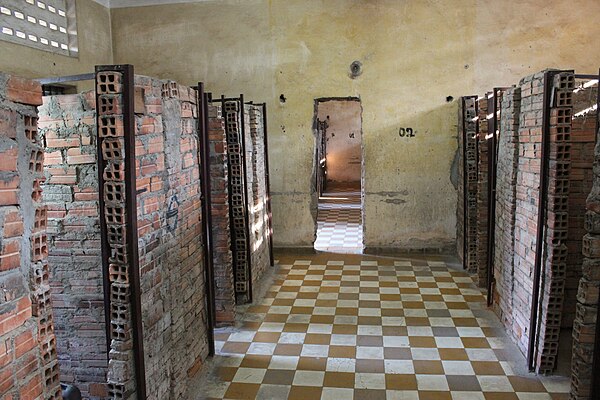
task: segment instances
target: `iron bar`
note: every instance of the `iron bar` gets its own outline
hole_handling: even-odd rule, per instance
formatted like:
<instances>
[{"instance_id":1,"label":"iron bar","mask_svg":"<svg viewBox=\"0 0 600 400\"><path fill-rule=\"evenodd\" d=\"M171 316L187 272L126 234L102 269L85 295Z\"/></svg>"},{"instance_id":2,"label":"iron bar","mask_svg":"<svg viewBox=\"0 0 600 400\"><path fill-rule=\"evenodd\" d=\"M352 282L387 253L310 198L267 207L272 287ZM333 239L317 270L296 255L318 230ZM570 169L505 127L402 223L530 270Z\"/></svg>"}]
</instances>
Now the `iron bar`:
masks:
<instances>
[{"instance_id":1,"label":"iron bar","mask_svg":"<svg viewBox=\"0 0 600 400\"><path fill-rule=\"evenodd\" d=\"M246 132L245 125L245 112L244 97L241 93L238 101L239 101L241 124L241 149L242 171L244 178L243 180L245 205L246 209L245 215L246 235L246 245L248 276L248 302L251 303L253 298L252 287L252 251L250 247L250 234L249 215L250 211L249 206L250 204L248 196L248 174L246 160L246 140L245 136Z\"/></svg>"},{"instance_id":2,"label":"iron bar","mask_svg":"<svg viewBox=\"0 0 600 400\"><path fill-rule=\"evenodd\" d=\"M265 186L267 210L267 215L269 234L269 245L270 265L274 267L273 244L272 210L271 205L270 180L269 162L268 147L267 115L267 108L266 103L262 103L263 119L264 148L265 176Z\"/></svg>"},{"instance_id":3,"label":"iron bar","mask_svg":"<svg viewBox=\"0 0 600 400\"><path fill-rule=\"evenodd\" d=\"M465 108L466 106L465 97L461 97L461 104L462 135L463 171L463 245L463 269L467 268L468 251L467 248L468 226L468 186L467 155L467 131L465 123L466 119L466 113Z\"/></svg>"},{"instance_id":4,"label":"iron bar","mask_svg":"<svg viewBox=\"0 0 600 400\"><path fill-rule=\"evenodd\" d=\"M592 370L591 399L596 399L600 398L600 303L597 306L597 313L595 334L594 349L592 365ZM597 102L598 106L597 110L596 133L596 139L600 133L600 86L599 84ZM598 76L594 79L600 79L600 70Z\"/></svg>"},{"instance_id":5,"label":"iron bar","mask_svg":"<svg viewBox=\"0 0 600 400\"><path fill-rule=\"evenodd\" d=\"M211 202L210 161L210 147L208 131L208 97L204 91L204 83L199 82L197 92L197 100L198 114L197 127L201 176L202 229L204 246L203 256L205 271L205 288L207 312L207 337L209 349L209 356L215 355L215 348L214 333L216 309L215 301L213 252Z\"/></svg>"},{"instance_id":6,"label":"iron bar","mask_svg":"<svg viewBox=\"0 0 600 400\"><path fill-rule=\"evenodd\" d=\"M540 181L538 199L538 208L537 229L536 246L532 295L532 302L530 315L529 338L527 357L528 366L530 371L534 371L536 366L535 351L537 335L538 315L542 263L544 244L545 224L547 196L549 159L548 158L549 147L550 109L550 104L553 79L557 71L546 71L544 75L543 114L542 124Z\"/></svg>"},{"instance_id":7,"label":"iron bar","mask_svg":"<svg viewBox=\"0 0 600 400\"><path fill-rule=\"evenodd\" d=\"M64 76L58 77L40 78L35 80L42 85L49 85L61 83L72 82L91 80L95 80L95 73L88 73L87 74L83 74Z\"/></svg>"}]
</instances>

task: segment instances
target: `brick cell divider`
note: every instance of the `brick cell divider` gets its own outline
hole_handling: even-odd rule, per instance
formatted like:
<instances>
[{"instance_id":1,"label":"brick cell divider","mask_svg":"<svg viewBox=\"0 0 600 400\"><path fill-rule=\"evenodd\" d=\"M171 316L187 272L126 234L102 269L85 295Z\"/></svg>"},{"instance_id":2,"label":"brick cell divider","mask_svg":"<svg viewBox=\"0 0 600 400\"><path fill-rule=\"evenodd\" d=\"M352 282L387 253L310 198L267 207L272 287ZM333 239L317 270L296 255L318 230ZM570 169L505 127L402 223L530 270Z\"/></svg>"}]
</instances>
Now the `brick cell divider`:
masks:
<instances>
[{"instance_id":1,"label":"brick cell divider","mask_svg":"<svg viewBox=\"0 0 600 400\"><path fill-rule=\"evenodd\" d=\"M146 398L146 391L141 314L141 296L139 274L138 257L135 155L134 84L133 65L110 65L108 66L96 66L96 94L99 192L100 221L102 237L103 274L105 281L105 311L109 316L107 320L107 341L110 345L109 354L109 396L115 399ZM123 264L114 264L111 256L119 251L117 241L125 245L121 260ZM107 205L108 194L105 189L105 183L114 189L113 195L118 194L119 188L125 188L121 195L113 196L111 203ZM113 236L110 244L108 223L122 234ZM135 366L135 375L129 376L123 374L133 362ZM110 217L118 219L119 207L125 214L125 220L118 221ZM133 340L133 360L129 359L131 355L128 343ZM111 266L120 269L111 275ZM107 215L107 208L112 208L113 215ZM120 297L119 304L113 304ZM120 354L112 354L111 349ZM129 307L129 312L122 312ZM118 126L121 118L122 125Z\"/></svg>"}]
</instances>

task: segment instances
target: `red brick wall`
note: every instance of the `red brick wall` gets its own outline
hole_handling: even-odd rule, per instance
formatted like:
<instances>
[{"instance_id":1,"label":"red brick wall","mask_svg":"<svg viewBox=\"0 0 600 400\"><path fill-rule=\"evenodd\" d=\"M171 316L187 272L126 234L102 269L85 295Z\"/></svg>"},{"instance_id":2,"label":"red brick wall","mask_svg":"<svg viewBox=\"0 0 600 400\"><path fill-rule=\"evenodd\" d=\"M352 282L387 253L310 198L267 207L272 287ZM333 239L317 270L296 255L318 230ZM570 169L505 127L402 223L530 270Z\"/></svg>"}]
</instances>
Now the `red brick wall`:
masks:
<instances>
[{"instance_id":1,"label":"red brick wall","mask_svg":"<svg viewBox=\"0 0 600 400\"><path fill-rule=\"evenodd\" d=\"M59 369L56 357L56 340L54 334L47 259L46 210L41 201L40 183L43 179L44 150L37 129L37 106L41 104L41 87L37 83L0 73L0 227L0 345L0 398L5 399L60 399Z\"/></svg>"},{"instance_id":2,"label":"red brick wall","mask_svg":"<svg viewBox=\"0 0 600 400\"><path fill-rule=\"evenodd\" d=\"M137 201L139 257L147 393L149 399L181 398L186 391L188 379L196 373L208 353L206 329L205 286L205 272L203 264L200 189L200 173L198 151L196 91L171 81L164 81L136 75L135 86L145 105L136 109L136 131Z\"/></svg>"},{"instance_id":3,"label":"red brick wall","mask_svg":"<svg viewBox=\"0 0 600 400\"><path fill-rule=\"evenodd\" d=\"M232 263L230 217L229 212L228 185L227 147L224 122L222 116L221 106L211 106L209 108L209 128L211 193L211 214L212 220L214 271L215 275L216 321L219 326L232 325L235 321L235 303L234 280Z\"/></svg>"},{"instance_id":4,"label":"red brick wall","mask_svg":"<svg viewBox=\"0 0 600 400\"><path fill-rule=\"evenodd\" d=\"M496 210L494 276L495 280L494 291L494 310L500 319L506 327L512 327L513 323L513 290L514 282L513 278L514 270L513 260L514 256L515 212L515 204L518 158L519 120L521 96L520 88L516 87L507 90L503 93L501 105L501 117L499 122L498 155L496 192Z\"/></svg>"},{"instance_id":5,"label":"red brick wall","mask_svg":"<svg viewBox=\"0 0 600 400\"><path fill-rule=\"evenodd\" d=\"M48 240L53 308L62 381L77 385L85 398L99 399L106 397L107 351L99 217L95 103L95 92L88 92L84 94L44 97L44 105L40 107L39 131L45 142L45 160L46 182L43 186L43 198L48 210Z\"/></svg>"}]
</instances>

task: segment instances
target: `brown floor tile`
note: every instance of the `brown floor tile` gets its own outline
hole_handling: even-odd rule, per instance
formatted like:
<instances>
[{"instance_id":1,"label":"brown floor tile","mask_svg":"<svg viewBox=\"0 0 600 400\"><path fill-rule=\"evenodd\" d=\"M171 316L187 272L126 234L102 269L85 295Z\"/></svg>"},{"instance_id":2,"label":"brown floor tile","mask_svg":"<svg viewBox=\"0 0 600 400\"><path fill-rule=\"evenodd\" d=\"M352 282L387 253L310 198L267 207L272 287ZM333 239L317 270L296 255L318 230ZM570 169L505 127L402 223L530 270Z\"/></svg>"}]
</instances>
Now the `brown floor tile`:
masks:
<instances>
[{"instance_id":1,"label":"brown floor tile","mask_svg":"<svg viewBox=\"0 0 600 400\"><path fill-rule=\"evenodd\" d=\"M253 342L272 343L277 343L279 339L281 334L277 332L257 332L253 338Z\"/></svg>"},{"instance_id":2,"label":"brown floor tile","mask_svg":"<svg viewBox=\"0 0 600 400\"><path fill-rule=\"evenodd\" d=\"M570 394L568 393L550 393L552 400L569 400L570 398Z\"/></svg>"},{"instance_id":3,"label":"brown floor tile","mask_svg":"<svg viewBox=\"0 0 600 400\"><path fill-rule=\"evenodd\" d=\"M318 293L316 292L299 292L297 296L295 297L298 299L317 299L318 295Z\"/></svg>"},{"instance_id":4,"label":"brown floor tile","mask_svg":"<svg viewBox=\"0 0 600 400\"><path fill-rule=\"evenodd\" d=\"M302 348L302 344L298 344L278 343L273 354L277 355L294 356L298 356L301 354Z\"/></svg>"},{"instance_id":5,"label":"brown floor tile","mask_svg":"<svg viewBox=\"0 0 600 400\"><path fill-rule=\"evenodd\" d=\"M218 368L217 369L217 374L220 380L226 382L231 382L235 375L238 369L237 367L220 367Z\"/></svg>"},{"instance_id":6,"label":"brown floor tile","mask_svg":"<svg viewBox=\"0 0 600 400\"><path fill-rule=\"evenodd\" d=\"M360 373L385 373L385 367L384 360L359 359L357 359L355 366L355 372Z\"/></svg>"},{"instance_id":7,"label":"brown floor tile","mask_svg":"<svg viewBox=\"0 0 600 400\"><path fill-rule=\"evenodd\" d=\"M426 360L413 360L414 369L416 374L425 374L444 375L444 369L441 361L433 360L428 361Z\"/></svg>"},{"instance_id":8,"label":"brown floor tile","mask_svg":"<svg viewBox=\"0 0 600 400\"><path fill-rule=\"evenodd\" d=\"M260 384L236 383L231 383L226 392L225 397L229 399L245 399L252 400L256 398L256 395L260 387Z\"/></svg>"},{"instance_id":9,"label":"brown floor tile","mask_svg":"<svg viewBox=\"0 0 600 400\"><path fill-rule=\"evenodd\" d=\"M335 334L348 334L355 335L357 332L357 326L355 325L349 325L335 324L333 327L332 333ZM336 310L340 310L339 308Z\"/></svg>"},{"instance_id":10,"label":"brown floor tile","mask_svg":"<svg viewBox=\"0 0 600 400\"><path fill-rule=\"evenodd\" d=\"M387 347L389 348L384 348L384 355L385 359L396 360L408 360L412 359L412 354L410 350L410 348L403 348Z\"/></svg>"},{"instance_id":11,"label":"brown floor tile","mask_svg":"<svg viewBox=\"0 0 600 400\"><path fill-rule=\"evenodd\" d=\"M222 349L222 353L226 353L245 354L247 351L251 343L247 342L227 342L223 345Z\"/></svg>"},{"instance_id":12,"label":"brown floor tile","mask_svg":"<svg viewBox=\"0 0 600 400\"><path fill-rule=\"evenodd\" d=\"M461 348L439 348L438 351L442 360L464 361L468 361L469 358L465 350Z\"/></svg>"},{"instance_id":13,"label":"brown floor tile","mask_svg":"<svg viewBox=\"0 0 600 400\"><path fill-rule=\"evenodd\" d=\"M354 389L354 400L386 400L386 390L364 389Z\"/></svg>"},{"instance_id":14,"label":"brown floor tile","mask_svg":"<svg viewBox=\"0 0 600 400\"><path fill-rule=\"evenodd\" d=\"M352 307L337 307L335 313L337 314L335 315L353 316L357 316L358 314L358 308Z\"/></svg>"},{"instance_id":15,"label":"brown floor tile","mask_svg":"<svg viewBox=\"0 0 600 400\"><path fill-rule=\"evenodd\" d=\"M460 289L454 288L440 288L440 293L443 295L461 295Z\"/></svg>"},{"instance_id":16,"label":"brown floor tile","mask_svg":"<svg viewBox=\"0 0 600 400\"><path fill-rule=\"evenodd\" d=\"M518 396L514 393L504 392L484 392L484 396L486 400L518 400Z\"/></svg>"},{"instance_id":17,"label":"brown floor tile","mask_svg":"<svg viewBox=\"0 0 600 400\"><path fill-rule=\"evenodd\" d=\"M215 340L218 341L225 341L229 338L230 334L229 332L215 332L214 337Z\"/></svg>"},{"instance_id":18,"label":"brown floor tile","mask_svg":"<svg viewBox=\"0 0 600 400\"><path fill-rule=\"evenodd\" d=\"M322 391L322 387L292 386L287 400L299 400L320 399Z\"/></svg>"},{"instance_id":19,"label":"brown floor tile","mask_svg":"<svg viewBox=\"0 0 600 400\"><path fill-rule=\"evenodd\" d=\"M273 322L284 323L287 321L288 315L286 314L267 314L264 319L264 322Z\"/></svg>"},{"instance_id":20,"label":"brown floor tile","mask_svg":"<svg viewBox=\"0 0 600 400\"><path fill-rule=\"evenodd\" d=\"M286 323L284 327L284 332L307 333L306 332L308 328L308 324L292 323Z\"/></svg>"},{"instance_id":21,"label":"brown floor tile","mask_svg":"<svg viewBox=\"0 0 600 400\"><path fill-rule=\"evenodd\" d=\"M295 300L293 299L275 299L272 304L272 306L293 306Z\"/></svg>"},{"instance_id":22,"label":"brown floor tile","mask_svg":"<svg viewBox=\"0 0 600 400\"><path fill-rule=\"evenodd\" d=\"M386 374L385 379L386 385L386 389L391 390L417 390L417 385L416 376L412 374Z\"/></svg>"},{"instance_id":23,"label":"brown floor tile","mask_svg":"<svg viewBox=\"0 0 600 400\"><path fill-rule=\"evenodd\" d=\"M461 309L465 310L469 309L469 307L467 303L463 302L446 302L448 309Z\"/></svg>"},{"instance_id":24,"label":"brown floor tile","mask_svg":"<svg viewBox=\"0 0 600 400\"><path fill-rule=\"evenodd\" d=\"M403 317L404 315L404 310L401 308L393 309L391 308L381 309L381 315L384 317Z\"/></svg>"},{"instance_id":25,"label":"brown floor tile","mask_svg":"<svg viewBox=\"0 0 600 400\"><path fill-rule=\"evenodd\" d=\"M271 370L267 370L263 380L263 384L289 385L291 385L294 379L295 371L293 370Z\"/></svg>"},{"instance_id":26,"label":"brown floor tile","mask_svg":"<svg viewBox=\"0 0 600 400\"><path fill-rule=\"evenodd\" d=\"M488 342L485 338L481 338L463 337L461 339L465 348L490 348L490 346Z\"/></svg>"},{"instance_id":27,"label":"brown floor tile","mask_svg":"<svg viewBox=\"0 0 600 400\"><path fill-rule=\"evenodd\" d=\"M407 317L405 318L406 322L406 326L430 326L430 323L428 318L424 317Z\"/></svg>"},{"instance_id":28,"label":"brown floor tile","mask_svg":"<svg viewBox=\"0 0 600 400\"><path fill-rule=\"evenodd\" d=\"M435 337L459 337L459 334L457 329L452 327L432 327L432 331Z\"/></svg>"},{"instance_id":29,"label":"brown floor tile","mask_svg":"<svg viewBox=\"0 0 600 400\"><path fill-rule=\"evenodd\" d=\"M383 337L379 336L363 335L358 335L357 338L357 346L383 347Z\"/></svg>"},{"instance_id":30,"label":"brown floor tile","mask_svg":"<svg viewBox=\"0 0 600 400\"><path fill-rule=\"evenodd\" d=\"M240 329L245 330L250 330L257 331L262 323L263 322L248 321L244 321L241 326Z\"/></svg>"},{"instance_id":31,"label":"brown floor tile","mask_svg":"<svg viewBox=\"0 0 600 400\"><path fill-rule=\"evenodd\" d=\"M325 372L324 381L323 387L354 388L355 382L355 374L348 372Z\"/></svg>"},{"instance_id":32,"label":"brown floor tile","mask_svg":"<svg viewBox=\"0 0 600 400\"><path fill-rule=\"evenodd\" d=\"M300 357L297 368L299 370L326 371L326 366L327 360L325 357L321 358L307 357Z\"/></svg>"},{"instance_id":33,"label":"brown floor tile","mask_svg":"<svg viewBox=\"0 0 600 400\"><path fill-rule=\"evenodd\" d=\"M442 296L440 295L429 295L423 294L422 297L423 301L432 302L442 302L444 301Z\"/></svg>"},{"instance_id":34,"label":"brown floor tile","mask_svg":"<svg viewBox=\"0 0 600 400\"><path fill-rule=\"evenodd\" d=\"M307 307L295 306L291 308L290 314L300 314L309 315L313 313L314 311L314 307Z\"/></svg>"},{"instance_id":35,"label":"brown floor tile","mask_svg":"<svg viewBox=\"0 0 600 400\"><path fill-rule=\"evenodd\" d=\"M262 306L254 305L256 306L252 306L248 307L247 312L250 313L267 313L270 307L268 306Z\"/></svg>"},{"instance_id":36,"label":"brown floor tile","mask_svg":"<svg viewBox=\"0 0 600 400\"><path fill-rule=\"evenodd\" d=\"M380 317L366 316L359 316L358 319L358 324L361 325L372 325L381 326L382 324L382 318Z\"/></svg>"},{"instance_id":37,"label":"brown floor tile","mask_svg":"<svg viewBox=\"0 0 600 400\"><path fill-rule=\"evenodd\" d=\"M515 392L546 392L545 388L538 378L534 377L509 376L508 378L514 388Z\"/></svg>"},{"instance_id":38,"label":"brown floor tile","mask_svg":"<svg viewBox=\"0 0 600 400\"><path fill-rule=\"evenodd\" d=\"M331 358L355 358L356 356L356 347L354 346L341 346L333 345L329 347L329 352L328 356Z\"/></svg>"},{"instance_id":39,"label":"brown floor tile","mask_svg":"<svg viewBox=\"0 0 600 400\"><path fill-rule=\"evenodd\" d=\"M419 400L453 400L450 392L436 391L420 391L418 392L419 396Z\"/></svg>"},{"instance_id":40,"label":"brown floor tile","mask_svg":"<svg viewBox=\"0 0 600 400\"><path fill-rule=\"evenodd\" d=\"M380 297L381 301L401 301L401 297L400 294L381 294ZM381 287L387 287L382 284L386 283L390 283L392 284L388 286L391 287L396 287L398 283L392 282L382 282L382 283Z\"/></svg>"},{"instance_id":41,"label":"brown floor tile","mask_svg":"<svg viewBox=\"0 0 600 400\"><path fill-rule=\"evenodd\" d=\"M359 300L359 294L357 293L340 293L338 297L339 300Z\"/></svg>"},{"instance_id":42,"label":"brown floor tile","mask_svg":"<svg viewBox=\"0 0 600 400\"><path fill-rule=\"evenodd\" d=\"M447 382L451 391L481 391L481 387L477 378L477 376L471 375L446 375Z\"/></svg>"},{"instance_id":43,"label":"brown floor tile","mask_svg":"<svg viewBox=\"0 0 600 400\"><path fill-rule=\"evenodd\" d=\"M478 375L505 375L504 370L499 362L487 361L472 361L471 364L477 376Z\"/></svg>"},{"instance_id":44,"label":"brown floor tile","mask_svg":"<svg viewBox=\"0 0 600 400\"><path fill-rule=\"evenodd\" d=\"M336 307L337 305L337 300L317 300L315 304L315 306L320 307Z\"/></svg>"},{"instance_id":45,"label":"brown floor tile","mask_svg":"<svg viewBox=\"0 0 600 400\"><path fill-rule=\"evenodd\" d=\"M339 292L339 287L335 287L321 286L319 290L320 293L335 293Z\"/></svg>"},{"instance_id":46,"label":"brown floor tile","mask_svg":"<svg viewBox=\"0 0 600 400\"><path fill-rule=\"evenodd\" d=\"M478 327L479 325L476 319L474 318L458 318L454 317L456 318L452 318L456 327Z\"/></svg>"},{"instance_id":47,"label":"brown floor tile","mask_svg":"<svg viewBox=\"0 0 600 400\"><path fill-rule=\"evenodd\" d=\"M421 302L417 301L403 301L402 305L403 305L404 308L409 309L424 309L424 304L421 300Z\"/></svg>"},{"instance_id":48,"label":"brown floor tile","mask_svg":"<svg viewBox=\"0 0 600 400\"><path fill-rule=\"evenodd\" d=\"M312 334L310 333L305 336L304 344L314 344L327 345L329 344L331 339L331 335L327 334Z\"/></svg>"},{"instance_id":49,"label":"brown floor tile","mask_svg":"<svg viewBox=\"0 0 600 400\"><path fill-rule=\"evenodd\" d=\"M384 336L408 336L408 331L407 327L385 326L384 325L382 330Z\"/></svg>"},{"instance_id":50,"label":"brown floor tile","mask_svg":"<svg viewBox=\"0 0 600 400\"><path fill-rule=\"evenodd\" d=\"M246 354L243 359L239 367L252 368L259 368L266 369L270 363L271 359L271 355L264 355Z\"/></svg>"},{"instance_id":51,"label":"brown floor tile","mask_svg":"<svg viewBox=\"0 0 600 400\"><path fill-rule=\"evenodd\" d=\"M419 336L410 336L409 339L410 346L414 348L435 348L436 346L435 338L433 337Z\"/></svg>"},{"instance_id":52,"label":"brown floor tile","mask_svg":"<svg viewBox=\"0 0 600 400\"><path fill-rule=\"evenodd\" d=\"M381 306L381 302L379 301L375 301L359 300L359 308L380 308Z\"/></svg>"},{"instance_id":53,"label":"brown floor tile","mask_svg":"<svg viewBox=\"0 0 600 400\"><path fill-rule=\"evenodd\" d=\"M312 315L310 321L310 323L329 324L333 324L335 319L335 316L329 315Z\"/></svg>"}]
</instances>

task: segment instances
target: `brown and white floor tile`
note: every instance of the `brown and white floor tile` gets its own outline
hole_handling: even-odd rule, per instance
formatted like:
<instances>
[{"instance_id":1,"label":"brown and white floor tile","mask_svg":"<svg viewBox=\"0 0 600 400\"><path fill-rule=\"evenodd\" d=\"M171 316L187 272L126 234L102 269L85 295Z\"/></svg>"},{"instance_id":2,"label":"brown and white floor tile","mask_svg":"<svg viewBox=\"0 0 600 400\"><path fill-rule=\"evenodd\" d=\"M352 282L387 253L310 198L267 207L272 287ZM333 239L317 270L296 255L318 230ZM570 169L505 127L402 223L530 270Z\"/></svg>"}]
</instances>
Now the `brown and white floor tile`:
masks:
<instances>
[{"instance_id":1,"label":"brown and white floor tile","mask_svg":"<svg viewBox=\"0 0 600 400\"><path fill-rule=\"evenodd\" d=\"M263 299L248 307L237 327L217 330L216 335L217 354L209 371L190 397L194 399L356 399L537 400L568 399L569 379L559 377L539 377L525 372L525 359L505 336L496 316L486 308L485 299L467 274L454 268L451 261L443 257L417 258L382 258L345 254L319 254L312 256L280 256L274 281Z\"/></svg>"}]
</instances>

